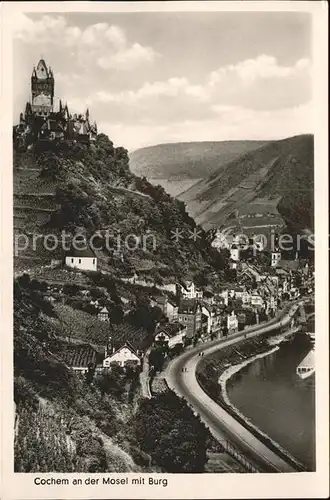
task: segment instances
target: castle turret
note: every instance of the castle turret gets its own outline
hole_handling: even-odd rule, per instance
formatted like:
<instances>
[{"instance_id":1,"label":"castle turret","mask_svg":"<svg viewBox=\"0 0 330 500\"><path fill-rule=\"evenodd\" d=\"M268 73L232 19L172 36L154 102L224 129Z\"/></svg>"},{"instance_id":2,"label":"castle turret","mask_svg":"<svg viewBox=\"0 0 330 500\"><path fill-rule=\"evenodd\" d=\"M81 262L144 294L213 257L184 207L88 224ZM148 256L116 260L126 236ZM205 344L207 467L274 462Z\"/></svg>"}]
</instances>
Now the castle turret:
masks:
<instances>
[{"instance_id":1,"label":"castle turret","mask_svg":"<svg viewBox=\"0 0 330 500\"><path fill-rule=\"evenodd\" d=\"M45 61L41 59L38 64L33 70L31 78L32 106L32 110L36 115L43 116L48 116L53 110L54 86L54 79L52 71L47 68Z\"/></svg>"}]
</instances>

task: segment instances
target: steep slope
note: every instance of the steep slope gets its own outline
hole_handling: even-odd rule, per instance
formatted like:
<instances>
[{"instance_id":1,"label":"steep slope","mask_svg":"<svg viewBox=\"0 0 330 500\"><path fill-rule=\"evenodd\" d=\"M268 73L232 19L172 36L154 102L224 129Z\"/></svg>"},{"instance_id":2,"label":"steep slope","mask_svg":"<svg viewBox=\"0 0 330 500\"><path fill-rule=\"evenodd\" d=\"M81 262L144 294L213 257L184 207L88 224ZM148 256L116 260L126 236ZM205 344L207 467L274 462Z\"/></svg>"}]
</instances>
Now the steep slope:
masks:
<instances>
[{"instance_id":1,"label":"steep slope","mask_svg":"<svg viewBox=\"0 0 330 500\"><path fill-rule=\"evenodd\" d=\"M255 205L258 200L262 200L261 204L265 204L264 214L270 211L267 205L273 205L273 212L278 212L290 226L298 229L313 228L313 197L314 175L313 144L313 135L302 135L270 143L254 151L246 153L215 172L207 179L201 181L178 197L186 203L190 214L205 228L224 225L235 214L239 216L241 211L249 212L248 208L251 204ZM251 207L250 214L257 212Z\"/></svg>"},{"instance_id":2,"label":"steep slope","mask_svg":"<svg viewBox=\"0 0 330 500\"><path fill-rule=\"evenodd\" d=\"M63 229L72 233L83 232L87 237L99 232L98 255L100 267L109 265L112 249L106 248L105 233L113 234L112 247L117 247L116 235L120 234L123 254L126 262L134 255L135 259L152 261L152 266L160 269L163 277L182 276L193 273L209 265L219 264L219 255L215 254L207 242L200 238L195 242L190 236L197 226L186 212L184 204L172 198L159 186L153 186L147 181L136 176L130 170L127 152L123 147L114 148L112 142L103 134L99 134L94 144L89 147L81 144L71 145L65 142L56 144L48 143L36 144L33 150L22 153L15 153L14 160L14 218L15 232L36 233L40 235L53 234L59 236ZM56 249L52 252L47 250L40 239L36 249L29 247L17 255L15 264L27 269L33 264L50 263L51 258L62 258L61 252ZM174 232L180 230L183 237L176 241ZM148 244L143 245L143 237L148 235ZM139 242L136 249L134 246L134 240ZM154 277L162 278L158 271ZM130 245L124 244L128 237Z\"/></svg>"},{"instance_id":3,"label":"steep slope","mask_svg":"<svg viewBox=\"0 0 330 500\"><path fill-rule=\"evenodd\" d=\"M130 161L131 169L136 175L143 176L149 179L181 179L179 180L187 179L204 178L216 171L222 166L246 152L257 149L265 144L265 141L220 141L218 142L198 142L162 144L143 148L136 150L130 154Z\"/></svg>"}]
</instances>

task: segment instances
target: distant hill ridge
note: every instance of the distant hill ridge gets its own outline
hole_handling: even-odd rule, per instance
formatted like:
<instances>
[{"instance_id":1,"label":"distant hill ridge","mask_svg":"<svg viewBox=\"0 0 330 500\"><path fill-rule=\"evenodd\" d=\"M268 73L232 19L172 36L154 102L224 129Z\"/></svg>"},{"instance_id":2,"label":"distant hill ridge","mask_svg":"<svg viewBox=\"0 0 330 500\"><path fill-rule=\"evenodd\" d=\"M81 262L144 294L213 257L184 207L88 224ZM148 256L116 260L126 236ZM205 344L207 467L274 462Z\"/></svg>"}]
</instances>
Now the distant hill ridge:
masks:
<instances>
[{"instance_id":1,"label":"distant hill ridge","mask_svg":"<svg viewBox=\"0 0 330 500\"><path fill-rule=\"evenodd\" d=\"M313 215L314 205L314 140L313 135L301 135L278 141L271 142L253 151L246 152L235 159L222 166L207 178L202 180L180 195L179 198L186 203L190 214L199 223L207 228L211 220L213 225L223 224L226 217L230 216L232 206L233 210L238 208L238 202L245 204L255 202L255 198L277 198L277 208L279 212L289 225L296 228L303 229L314 227Z\"/></svg>"},{"instance_id":2,"label":"distant hill ridge","mask_svg":"<svg viewBox=\"0 0 330 500\"><path fill-rule=\"evenodd\" d=\"M166 143L139 149L130 153L130 165L132 172L139 176L143 176L149 179L171 179L169 180L182 179L206 178L224 165L245 153L260 148L270 141L255 141L233 140L231 141L214 141L196 142Z\"/></svg>"}]
</instances>

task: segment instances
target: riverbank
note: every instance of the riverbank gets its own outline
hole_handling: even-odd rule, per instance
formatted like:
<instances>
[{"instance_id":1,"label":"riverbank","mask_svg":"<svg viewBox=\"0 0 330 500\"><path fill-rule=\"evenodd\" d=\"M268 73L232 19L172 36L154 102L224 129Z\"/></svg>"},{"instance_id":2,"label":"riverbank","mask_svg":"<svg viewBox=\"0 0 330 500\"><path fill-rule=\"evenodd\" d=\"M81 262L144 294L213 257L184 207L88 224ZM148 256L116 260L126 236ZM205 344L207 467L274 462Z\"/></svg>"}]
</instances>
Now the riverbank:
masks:
<instances>
[{"instance_id":1,"label":"riverbank","mask_svg":"<svg viewBox=\"0 0 330 500\"><path fill-rule=\"evenodd\" d=\"M303 471L307 468L267 434L262 431L256 426L230 402L225 386L230 378L240 371L244 367L252 363L259 358L265 357L279 349L279 344L284 341L297 331L297 327L285 332L276 331L274 335L268 335L258 339L250 339L244 340L237 346L222 349L209 356L199 364L197 372L197 380L204 391L214 400L219 404L258 439L298 470Z\"/></svg>"},{"instance_id":2,"label":"riverbank","mask_svg":"<svg viewBox=\"0 0 330 500\"><path fill-rule=\"evenodd\" d=\"M226 405L231 408L240 419L246 425L249 430L253 429L254 432L260 437L267 441L267 446L270 441L280 454L285 456L289 461L295 463L300 468L304 468L304 465L300 462L277 442L264 432L257 426L245 415L230 401L227 390L227 383L235 374L239 372L245 367L259 359L269 356L281 348L277 345L267 351L253 356L247 360L237 365L235 365L229 368L222 373L219 378L219 383L223 399Z\"/></svg>"}]
</instances>

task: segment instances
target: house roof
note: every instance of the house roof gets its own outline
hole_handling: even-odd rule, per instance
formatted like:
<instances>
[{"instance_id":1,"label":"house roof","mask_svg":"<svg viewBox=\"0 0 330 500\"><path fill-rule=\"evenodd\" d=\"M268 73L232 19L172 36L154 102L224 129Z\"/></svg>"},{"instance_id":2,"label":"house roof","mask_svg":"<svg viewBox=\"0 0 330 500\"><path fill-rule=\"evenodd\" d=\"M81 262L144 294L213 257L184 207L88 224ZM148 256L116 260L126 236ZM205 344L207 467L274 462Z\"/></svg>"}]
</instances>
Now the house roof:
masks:
<instances>
[{"instance_id":1,"label":"house roof","mask_svg":"<svg viewBox=\"0 0 330 500\"><path fill-rule=\"evenodd\" d=\"M103 307L100 312L101 313L108 313L109 312L107 308L105 307Z\"/></svg>"},{"instance_id":2,"label":"house roof","mask_svg":"<svg viewBox=\"0 0 330 500\"><path fill-rule=\"evenodd\" d=\"M124 320L124 322L117 324L112 324L110 336L112 337L111 342L112 346L117 350L121 347L127 343L136 351L139 350L145 350L149 345L148 338L148 332L142 328L138 328L130 324Z\"/></svg>"},{"instance_id":3,"label":"house roof","mask_svg":"<svg viewBox=\"0 0 330 500\"><path fill-rule=\"evenodd\" d=\"M156 335L163 332L165 334L170 337L174 337L176 335L182 330L182 326L180 323L176 322L169 322L171 323L166 323L162 325L159 325L156 330Z\"/></svg>"},{"instance_id":4,"label":"house roof","mask_svg":"<svg viewBox=\"0 0 330 500\"><path fill-rule=\"evenodd\" d=\"M70 257L86 257L95 258L95 255L88 244L82 239L81 241L75 242L75 246L71 245L71 247L69 251L68 251L66 255ZM79 247L83 247L81 249L77 248Z\"/></svg>"},{"instance_id":5,"label":"house roof","mask_svg":"<svg viewBox=\"0 0 330 500\"><path fill-rule=\"evenodd\" d=\"M204 302L202 305L203 309L204 307L210 314L213 311L213 307L210 305Z\"/></svg>"},{"instance_id":6,"label":"house roof","mask_svg":"<svg viewBox=\"0 0 330 500\"><path fill-rule=\"evenodd\" d=\"M194 299L189 299L181 301L179 308L179 313L190 314L195 314L197 310L198 304L198 302Z\"/></svg>"},{"instance_id":7,"label":"house roof","mask_svg":"<svg viewBox=\"0 0 330 500\"><path fill-rule=\"evenodd\" d=\"M153 296L152 299L153 300L159 304L164 305L166 303L167 299L167 297L165 296Z\"/></svg>"},{"instance_id":8,"label":"house roof","mask_svg":"<svg viewBox=\"0 0 330 500\"><path fill-rule=\"evenodd\" d=\"M106 357L110 358L120 351L125 348L128 348L134 355L138 356L137 353L137 352L129 341L124 342L126 343L120 345L113 353Z\"/></svg>"},{"instance_id":9,"label":"house roof","mask_svg":"<svg viewBox=\"0 0 330 500\"><path fill-rule=\"evenodd\" d=\"M74 367L81 367L81 368L96 364L97 357L97 353L95 349L91 345L87 344L83 344L75 345L67 344L61 355L62 359L64 360L67 365Z\"/></svg>"},{"instance_id":10,"label":"house roof","mask_svg":"<svg viewBox=\"0 0 330 500\"><path fill-rule=\"evenodd\" d=\"M205 303L204 302L202 306L210 312L208 313L220 314L225 306L224 305L224 304L215 305L215 304L210 305Z\"/></svg>"}]
</instances>

